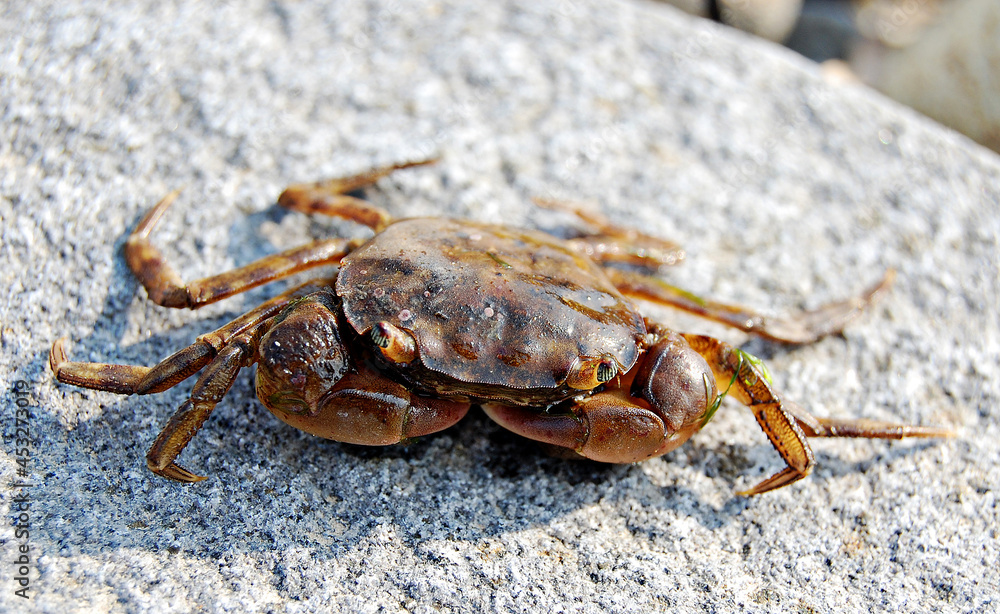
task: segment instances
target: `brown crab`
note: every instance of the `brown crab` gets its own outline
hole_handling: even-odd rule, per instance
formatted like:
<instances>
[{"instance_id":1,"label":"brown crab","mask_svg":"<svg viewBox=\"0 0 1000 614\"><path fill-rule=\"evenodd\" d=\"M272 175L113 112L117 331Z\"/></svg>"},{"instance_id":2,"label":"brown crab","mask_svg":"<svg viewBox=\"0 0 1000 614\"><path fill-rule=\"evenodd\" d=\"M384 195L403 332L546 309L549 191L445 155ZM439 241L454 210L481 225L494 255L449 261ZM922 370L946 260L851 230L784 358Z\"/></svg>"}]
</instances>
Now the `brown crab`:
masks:
<instances>
[{"instance_id":1,"label":"brown crab","mask_svg":"<svg viewBox=\"0 0 1000 614\"><path fill-rule=\"evenodd\" d=\"M760 336L788 343L806 343L839 330L890 285L891 274L859 296L784 320L771 320L741 308L703 300L643 273L684 257L677 245L613 225L599 216L571 208L592 231L575 239L560 240L541 232L437 217L394 220L383 210L349 194L397 170L430 162L422 161L381 168L355 176L288 188L277 201L290 209L339 216L370 227L376 234L369 240L324 239L268 257L229 272L185 284L147 238L177 194L168 195L143 218L125 244L126 261L154 302L162 306L196 308L312 267L340 264L335 277L314 280L290 289L151 367L67 361L62 339L53 344L49 363L59 382L124 394L160 393L202 370L189 398L169 420L147 454L148 468L162 476L187 483L204 479L179 466L175 460L244 368L257 363L256 389L259 400L284 422L315 435L354 444L386 445L433 433L458 422L475 402L497 423L526 437L558 446L599 462L628 463L655 457L679 446L707 422L727 393L748 406L787 467L743 494L758 494L806 477L815 463L806 437L945 437L945 430L868 421L819 419L779 397L758 360L729 344L707 336L677 333L642 317L628 297L674 306Z\"/></svg>"}]
</instances>

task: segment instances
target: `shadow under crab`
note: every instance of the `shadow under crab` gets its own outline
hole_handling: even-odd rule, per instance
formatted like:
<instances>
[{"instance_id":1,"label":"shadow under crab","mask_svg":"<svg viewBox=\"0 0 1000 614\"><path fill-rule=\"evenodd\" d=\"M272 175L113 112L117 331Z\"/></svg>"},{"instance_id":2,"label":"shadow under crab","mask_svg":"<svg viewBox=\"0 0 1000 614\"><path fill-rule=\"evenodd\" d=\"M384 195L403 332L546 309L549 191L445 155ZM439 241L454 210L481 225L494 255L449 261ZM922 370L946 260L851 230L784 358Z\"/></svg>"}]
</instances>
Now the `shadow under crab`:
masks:
<instances>
[{"instance_id":1,"label":"shadow under crab","mask_svg":"<svg viewBox=\"0 0 1000 614\"><path fill-rule=\"evenodd\" d=\"M190 396L168 421L146 456L151 471L184 483L203 479L174 462L245 367L257 364L256 387L259 400L284 422L318 436L354 444L388 445L442 430L462 419L475 402L501 427L600 462L631 463L654 457L676 448L707 423L726 394L748 406L787 467L743 494L759 494L806 477L815 463L806 437L947 437L946 430L861 420L832 420L815 417L775 393L762 363L747 353L712 337L675 332L640 315L630 297L677 307L771 340L804 344L839 330L890 286L892 273L858 297L782 320L770 320L746 309L700 299L647 273L682 260L683 252L675 244L612 224L600 216L553 202L542 205L568 208L592 229L581 237L563 241L538 231L443 218L392 219L384 210L350 194L399 169L428 163L424 161L384 167L355 176L289 187L277 201L289 209L341 217L370 227L376 233L370 240L324 238L222 274L185 284L148 237L177 194L170 194L144 217L125 244L126 261L155 303L169 307L196 308L316 266L340 264L338 274L293 287L151 367L68 361L62 339L53 344L49 362L59 382L124 394L161 393L201 370Z\"/></svg>"}]
</instances>

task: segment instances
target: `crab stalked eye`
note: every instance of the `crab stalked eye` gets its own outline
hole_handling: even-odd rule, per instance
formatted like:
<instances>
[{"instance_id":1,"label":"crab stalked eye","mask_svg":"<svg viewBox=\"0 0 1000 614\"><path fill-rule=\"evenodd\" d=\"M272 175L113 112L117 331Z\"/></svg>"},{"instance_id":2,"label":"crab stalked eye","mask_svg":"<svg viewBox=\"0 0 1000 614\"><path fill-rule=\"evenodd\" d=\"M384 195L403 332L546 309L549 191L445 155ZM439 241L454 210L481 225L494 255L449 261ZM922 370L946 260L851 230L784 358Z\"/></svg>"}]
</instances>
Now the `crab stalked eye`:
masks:
<instances>
[{"instance_id":1,"label":"crab stalked eye","mask_svg":"<svg viewBox=\"0 0 1000 614\"><path fill-rule=\"evenodd\" d=\"M572 388L580 390L590 390L613 379L618 372L618 365L611 357L585 358L581 357L575 362L566 380L566 384Z\"/></svg>"},{"instance_id":2,"label":"crab stalked eye","mask_svg":"<svg viewBox=\"0 0 1000 614\"><path fill-rule=\"evenodd\" d=\"M390 338L383 329L383 325L379 325L372 328L370 335L375 345L382 349L388 348L391 342Z\"/></svg>"},{"instance_id":3,"label":"crab stalked eye","mask_svg":"<svg viewBox=\"0 0 1000 614\"><path fill-rule=\"evenodd\" d=\"M596 375L597 381L604 383L611 380L617 373L617 365L609 359L605 359L598 364Z\"/></svg>"},{"instance_id":4,"label":"crab stalked eye","mask_svg":"<svg viewBox=\"0 0 1000 614\"><path fill-rule=\"evenodd\" d=\"M417 355L416 344L412 335L388 322L382 321L373 326L369 335L372 341L383 356L391 362L398 364L407 364L413 361Z\"/></svg>"}]
</instances>

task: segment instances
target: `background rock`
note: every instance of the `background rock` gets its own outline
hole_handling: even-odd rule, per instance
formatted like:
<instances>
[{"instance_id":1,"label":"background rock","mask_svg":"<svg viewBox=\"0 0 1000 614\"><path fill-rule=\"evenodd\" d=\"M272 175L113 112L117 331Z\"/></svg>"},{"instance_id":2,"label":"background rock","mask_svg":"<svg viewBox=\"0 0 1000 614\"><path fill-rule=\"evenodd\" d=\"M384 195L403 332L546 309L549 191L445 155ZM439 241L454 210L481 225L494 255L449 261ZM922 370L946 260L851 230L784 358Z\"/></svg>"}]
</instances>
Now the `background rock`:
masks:
<instances>
[{"instance_id":1,"label":"background rock","mask_svg":"<svg viewBox=\"0 0 1000 614\"><path fill-rule=\"evenodd\" d=\"M31 479L28 540L2 525L3 562L16 562L19 545L30 545L30 601L17 598L14 564L4 564L0 608L40 611L490 611L613 612L685 609L713 611L989 611L997 606L1000 355L998 260L1000 166L996 155L863 88L825 84L814 67L789 52L654 3L564 0L547 2L154 3L101 8L89 2L39 2L7 5L0 20L0 74L3 96L0 148L0 283L9 290L0 305L0 383L5 391L1 505L18 524L16 480ZM45 366L50 343L65 334L77 359L151 364L277 291L270 287L191 313L163 309L149 303L122 263L121 243L144 210L172 188L186 188L153 237L187 279L196 279L330 232L358 232L349 225L278 212L273 203L283 185L439 153L440 164L383 180L373 198L398 215L445 214L566 231L571 220L530 206L530 196L554 196L592 203L615 219L685 243L690 261L668 273L672 282L699 294L781 313L850 295L894 266L899 281L888 298L843 334L801 349L749 341L744 347L766 359L781 389L817 413L952 426L960 436L944 442L815 442L818 470L804 482L752 500L732 495L778 469L779 460L747 412L729 403L695 440L666 457L630 467L560 461L494 426L478 412L447 432L403 448L364 449L315 439L285 427L257 404L245 373L183 456L185 465L212 478L192 487L165 482L144 469L143 453L189 387L132 399L56 384ZM16 413L20 385L31 405L29 475L19 476ZM742 343L743 336L662 310L647 310L659 319Z\"/></svg>"}]
</instances>

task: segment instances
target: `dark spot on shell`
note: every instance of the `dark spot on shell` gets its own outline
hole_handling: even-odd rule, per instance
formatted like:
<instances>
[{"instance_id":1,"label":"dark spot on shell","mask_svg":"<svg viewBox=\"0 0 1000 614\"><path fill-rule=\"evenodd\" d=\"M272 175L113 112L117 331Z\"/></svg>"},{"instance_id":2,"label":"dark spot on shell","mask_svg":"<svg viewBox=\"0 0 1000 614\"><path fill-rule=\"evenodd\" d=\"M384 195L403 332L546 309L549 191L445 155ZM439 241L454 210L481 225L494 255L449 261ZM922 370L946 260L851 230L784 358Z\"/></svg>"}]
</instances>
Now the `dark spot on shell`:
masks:
<instances>
[{"instance_id":1,"label":"dark spot on shell","mask_svg":"<svg viewBox=\"0 0 1000 614\"><path fill-rule=\"evenodd\" d=\"M517 351L516 350L509 353L503 353L497 355L498 360L512 367L518 367L525 363L530 359L530 355L528 353Z\"/></svg>"},{"instance_id":2,"label":"dark spot on shell","mask_svg":"<svg viewBox=\"0 0 1000 614\"><path fill-rule=\"evenodd\" d=\"M471 343L459 341L451 344L452 349L459 355L467 359L472 360L478 359L478 353Z\"/></svg>"}]
</instances>

